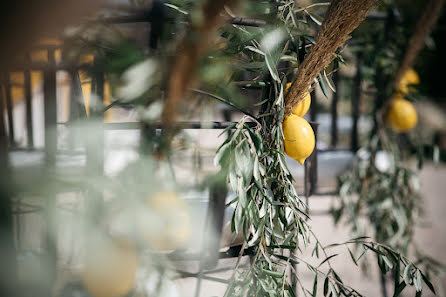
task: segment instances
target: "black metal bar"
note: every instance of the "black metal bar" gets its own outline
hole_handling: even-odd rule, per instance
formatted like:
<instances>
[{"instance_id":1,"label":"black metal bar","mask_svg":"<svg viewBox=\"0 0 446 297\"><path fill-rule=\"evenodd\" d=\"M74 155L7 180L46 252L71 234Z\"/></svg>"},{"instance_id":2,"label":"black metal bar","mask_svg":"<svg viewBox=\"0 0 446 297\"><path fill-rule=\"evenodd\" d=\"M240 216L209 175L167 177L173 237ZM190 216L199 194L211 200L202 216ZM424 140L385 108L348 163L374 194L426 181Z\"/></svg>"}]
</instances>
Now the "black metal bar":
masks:
<instances>
[{"instance_id":1,"label":"black metal bar","mask_svg":"<svg viewBox=\"0 0 446 297\"><path fill-rule=\"evenodd\" d=\"M375 79L375 85L377 90L375 100L375 104L373 112L374 118L374 125L371 134L375 134L378 128L379 121L378 117L379 111L384 105L388 90L388 84L387 84L382 66L378 66L376 70ZM384 32L384 37L382 41L382 47L386 47L388 42L391 40L391 36L393 32L393 28L395 27L396 15L396 11L393 7L388 9Z\"/></svg>"},{"instance_id":2,"label":"black metal bar","mask_svg":"<svg viewBox=\"0 0 446 297\"><path fill-rule=\"evenodd\" d=\"M44 101L45 151L45 165L47 170L53 170L56 164L57 140L57 110L56 87L56 75L54 51L50 49L48 51L48 69L43 74L44 79L43 84ZM46 198L45 214L46 224L45 237L44 241L46 252L46 260L48 264L48 269L47 273L48 277L48 282L45 287L45 294L50 295L52 288L57 276L57 241L56 236L57 225L54 219L54 214L56 203L56 193L50 193Z\"/></svg>"},{"instance_id":3,"label":"black metal bar","mask_svg":"<svg viewBox=\"0 0 446 297\"><path fill-rule=\"evenodd\" d=\"M0 84L0 169L0 251L0 262L4 268L0 270L0 296L17 296L17 292L14 291L19 287L16 282L17 272L16 251L14 245L14 233L12 207L12 198L8 159L8 137L6 132L6 128L4 116L3 92L2 88L8 87Z\"/></svg>"},{"instance_id":4,"label":"black metal bar","mask_svg":"<svg viewBox=\"0 0 446 297\"><path fill-rule=\"evenodd\" d=\"M338 63L336 60L334 63L334 67L335 71L333 74L333 82L336 90L333 94L332 102L331 107L331 144L332 148L337 146L338 138L338 127L337 123L338 117L338 109L337 109L339 97L339 90L340 92L339 83L339 70Z\"/></svg>"},{"instance_id":5,"label":"black metal bar","mask_svg":"<svg viewBox=\"0 0 446 297\"><path fill-rule=\"evenodd\" d=\"M214 121L216 122L178 122L171 124L171 127L178 129L225 129L233 125L237 124L237 122L220 122ZM141 123L137 122L118 122L114 123L104 123L104 130L133 130L141 128ZM164 127L162 123L158 122L157 122L143 124L148 126L152 129L163 129ZM254 127L258 124L254 122L245 122L245 126ZM66 122L59 122L58 125L69 125L72 123Z\"/></svg>"},{"instance_id":6,"label":"black metal bar","mask_svg":"<svg viewBox=\"0 0 446 297\"><path fill-rule=\"evenodd\" d=\"M212 281L221 283L226 284L230 283L229 282L228 280L210 276L206 275L203 272L203 274L201 277L202 279ZM180 278L196 277L200 274L179 270L175 270L176 273L181 277L177 277Z\"/></svg>"},{"instance_id":7,"label":"black metal bar","mask_svg":"<svg viewBox=\"0 0 446 297\"><path fill-rule=\"evenodd\" d=\"M310 160L310 195L311 195L316 192L318 179L318 173L317 166L318 168L318 163L317 154L318 156L317 146L318 126L319 124L315 122L310 122L310 124L313 129L315 137L315 148L309 158Z\"/></svg>"},{"instance_id":8,"label":"black metal bar","mask_svg":"<svg viewBox=\"0 0 446 297\"><path fill-rule=\"evenodd\" d=\"M4 76L5 97L6 101L6 108L8 120L8 130L9 142L10 146L14 146L14 138L15 133L14 132L13 116L12 105L13 107L11 92L11 87L10 74L6 73Z\"/></svg>"},{"instance_id":9,"label":"black metal bar","mask_svg":"<svg viewBox=\"0 0 446 297\"><path fill-rule=\"evenodd\" d=\"M220 239L222 234L224 217L225 211L225 201L227 193L227 190L223 182L220 184L216 184L212 186L209 190L209 201L207 213L210 217L209 223L206 227L207 238L206 247L206 258L204 262L204 267L207 269L215 268L218 262L218 258L220 247Z\"/></svg>"},{"instance_id":10,"label":"black metal bar","mask_svg":"<svg viewBox=\"0 0 446 297\"><path fill-rule=\"evenodd\" d=\"M57 148L57 111L56 88L56 69L50 66L55 66L54 50L48 50L48 60L49 68L43 73L44 79L43 84L44 102L44 106L45 144L45 156L48 167L53 167L55 164L55 155Z\"/></svg>"},{"instance_id":11,"label":"black metal bar","mask_svg":"<svg viewBox=\"0 0 446 297\"><path fill-rule=\"evenodd\" d=\"M310 119L312 122L316 122L317 114L317 98L315 90L310 93L311 98L310 115Z\"/></svg>"},{"instance_id":12,"label":"black metal bar","mask_svg":"<svg viewBox=\"0 0 446 297\"><path fill-rule=\"evenodd\" d=\"M27 146L31 148L32 147L34 147L33 131L32 114L32 90L31 77L31 73L29 69L24 70L24 84L25 106L26 121L27 133ZM30 58L29 53L26 53L25 58L25 62L29 63L31 59Z\"/></svg>"},{"instance_id":13,"label":"black metal bar","mask_svg":"<svg viewBox=\"0 0 446 297\"><path fill-rule=\"evenodd\" d=\"M7 168L8 162L7 152L8 144L6 129L6 125L4 117L4 111L3 88L7 88L5 87L7 86L0 84L0 164L1 168ZM3 171L1 170L0 170L1 173Z\"/></svg>"},{"instance_id":14,"label":"black metal bar","mask_svg":"<svg viewBox=\"0 0 446 297\"><path fill-rule=\"evenodd\" d=\"M122 16L108 17L97 19L92 22L102 22L110 24L116 24L135 23L152 22L156 20L157 16L152 14L150 10L143 10L143 11L132 14ZM234 25L248 26L253 27L259 27L267 25L266 21L258 19L246 18L236 17L229 20L228 22ZM164 21L174 21L174 16L165 16Z\"/></svg>"},{"instance_id":15,"label":"black metal bar","mask_svg":"<svg viewBox=\"0 0 446 297\"><path fill-rule=\"evenodd\" d=\"M360 115L360 111L359 109L360 105L361 93L361 85L363 72L362 65L363 54L361 53L357 55L357 69L353 84L352 110L352 120L351 143L351 149L354 153L358 150L359 146L358 123Z\"/></svg>"}]
</instances>

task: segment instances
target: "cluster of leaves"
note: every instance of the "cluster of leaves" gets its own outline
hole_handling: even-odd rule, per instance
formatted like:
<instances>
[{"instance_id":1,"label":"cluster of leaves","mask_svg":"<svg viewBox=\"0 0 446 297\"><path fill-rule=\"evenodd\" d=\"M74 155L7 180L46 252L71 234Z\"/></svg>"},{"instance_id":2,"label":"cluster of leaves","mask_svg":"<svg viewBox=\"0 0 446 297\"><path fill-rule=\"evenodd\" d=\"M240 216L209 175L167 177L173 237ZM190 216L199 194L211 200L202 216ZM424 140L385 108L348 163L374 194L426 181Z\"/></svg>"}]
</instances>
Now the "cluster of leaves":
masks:
<instances>
[{"instance_id":1,"label":"cluster of leaves","mask_svg":"<svg viewBox=\"0 0 446 297\"><path fill-rule=\"evenodd\" d=\"M323 247L310 228L304 202L299 198L293 185L293 179L287 167L284 156L282 127L284 104L284 88L288 77L298 66L299 57L315 42L313 37L315 30L321 23L320 16L309 8L298 7L296 1L285 0L281 1L262 1L262 7L254 11L270 21L275 27L250 28L236 25L225 26L221 33L222 47L205 57L199 71L200 86L213 91L212 97L241 106L239 86L267 86L272 90L271 95L259 102L263 112L257 117L247 116L223 132L229 132L229 136L217 151L215 163L219 165L231 191L237 195L231 203L235 206L231 229L235 235L242 233L245 239L242 250L252 246L256 252L249 270L235 269L228 286L225 296L295 296L293 284L298 283L304 295L318 296L318 280L323 278L323 296L362 296L359 292L345 284L329 262L336 254L328 254L328 247ZM375 253L381 270L385 273L392 269L398 271L396 281L398 294L408 285L413 285L420 293L422 280L433 290L428 278L417 266L399 253L385 245L358 238L341 245L355 244L362 248L362 254L357 258L349 248L352 261L356 264L368 250ZM140 49L124 42L120 44L98 44L105 70L111 75L115 74L119 77L125 77L135 65L144 65L146 56ZM398 241L404 247L407 232L411 227L416 214L411 214L413 220L402 224L398 216L407 215L400 213L409 208L406 201L395 208L384 203L385 209L377 208L369 215L377 220L383 220L377 234L383 231L388 235L399 230L406 232ZM170 1L166 6L179 14L178 21L169 26L169 34L177 34L183 30L184 15L193 19L197 1ZM121 98L124 102L147 107L163 95L158 90L161 85L158 78L154 83L155 87L146 89L132 100ZM315 275L312 290L304 288L293 266L302 263ZM162 41L163 55L159 57L149 54L151 61L156 60L156 65L168 65L168 55L171 51L172 40L166 35ZM401 167L394 184L399 195L414 195L413 191L400 187L401 179L407 180L411 173ZM266 82L259 79L259 75L245 82L235 81L245 72L258 73L268 72L272 80ZM299 257L299 253L314 243L312 255L321 262L315 266ZM325 94L328 87L335 91L327 70L319 75L318 83ZM361 187L361 182L353 183L354 179L345 179L353 182L343 190L350 193ZM375 183L386 180L387 176L383 175ZM314 7L323 7L328 3L317 3ZM280 63L288 63L286 68L278 68ZM158 72L169 67L157 67ZM430 265L434 266L434 261L424 261ZM362 176L367 177L371 167ZM323 255L319 260L321 250Z\"/></svg>"},{"instance_id":2,"label":"cluster of leaves","mask_svg":"<svg viewBox=\"0 0 446 297\"><path fill-rule=\"evenodd\" d=\"M368 234L365 226L371 226L374 237L378 242L385 243L407 254L409 245L412 241L414 226L421 211L421 199L419 193L419 183L417 173L400 162L397 150L392 154L388 151L373 151L369 152L364 148L357 153L357 162L353 168L339 177L340 185L338 191L339 197L337 205L333 206L331 211L336 224L343 216L351 225L353 236L362 236ZM367 225L360 221L363 217L367 218Z\"/></svg>"},{"instance_id":3,"label":"cluster of leaves","mask_svg":"<svg viewBox=\"0 0 446 297\"><path fill-rule=\"evenodd\" d=\"M230 189L237 195L231 203L236 207L232 220L232 231L236 234L242 232L246 241L242 248L255 247L257 251L253 259L251 267L246 271L239 271L236 266L225 296L294 296L295 292L290 279L300 284L302 293L314 296L318 293L318 278L324 277L323 296L362 296L359 292L343 283L338 273L332 267L329 260L337 254L329 255L327 249L335 245L323 247L307 223L308 216L305 212L305 205L295 192L293 181L284 159L281 123L283 119L283 90L286 83L286 75L292 73L295 66L289 67L283 73L277 69L278 61L286 61L298 65L299 48L307 46L302 40L308 40L311 47L312 38L307 35L311 30L305 18L298 18L298 12L304 12L314 22L319 25L317 18L304 9L294 8L294 1L284 1L283 5L279 6L278 13L283 28L262 35L262 41L256 41L258 34L247 39L250 44L237 53L244 59L244 63L254 63L260 67L264 63L272 79L270 85L274 95L259 103L266 106L264 113L259 116L261 120L245 117L237 124L228 128L230 135L218 150L215 160L226 176ZM341 245L357 244L362 248L362 253L358 258L348 249L353 262L357 264L366 252L370 251L377 255L378 263L384 274L394 268L396 278L395 297L407 286L412 284L420 295L423 280L432 291L433 289L429 279L417 266L402 255L386 245L365 240L361 237ZM389 219L391 228L405 231L412 226L409 222L403 225L394 217L409 206L403 204L400 209L391 208L396 214L390 217L380 209L376 209L371 215L379 220L385 218L379 232L392 232L388 230ZM304 289L293 265L303 263L315 275L312 290ZM318 266L312 265L297 255L309 246L314 239L313 256L319 259L319 250L323 250L324 258ZM396 191L401 191L400 195L414 195L412 190L399 187L398 180L407 179L412 175L405 168L401 168L394 183ZM330 86L329 76L325 73L320 73L319 83L325 90L325 82ZM275 37L276 45L273 49L266 46L264 41ZM328 265L328 270L322 270L323 263ZM337 211L340 218L342 206ZM388 180L388 176L382 176L383 180ZM250 34L244 29L238 28L245 33ZM407 242L404 237L398 241ZM246 50L253 53L247 56ZM283 47L277 46L284 43Z\"/></svg>"},{"instance_id":4,"label":"cluster of leaves","mask_svg":"<svg viewBox=\"0 0 446 297\"><path fill-rule=\"evenodd\" d=\"M422 293L422 281L434 292L434 290L427 273L422 272L422 268L428 268L422 261L418 264L413 263L405 256L386 245L370 241L364 236L342 243L323 247L307 222L308 216L305 212L305 204L296 193L292 183L293 179L288 170L283 155L283 138L280 127L280 112L273 112L274 116L267 119L261 124L246 116L239 122L228 128L230 135L218 150L215 160L221 167L230 188L237 195L230 203L236 207L232 220L232 230L234 234L243 233L245 240L242 250L249 247L255 247L256 252L249 270L239 270L237 265L228 286L225 296L296 296L291 280L300 284L300 288L304 295L316 296L318 292L318 279L323 278L323 296L362 296L359 292L344 283L329 261L338 254L329 254L328 249L341 245L345 246L354 245L361 248L361 253L358 257L348 248L353 263L357 265L366 252L371 252L377 256L378 265L384 275L393 269L395 278L395 296L399 295L406 286L414 286L418 296ZM309 290L303 286L294 267L298 264L303 264L314 274L313 289ZM321 250L324 256L319 265L313 265L298 255L306 249L313 243L312 256L319 259ZM273 103L270 110L283 109L283 89L278 83L279 96ZM321 268L325 263L329 269Z\"/></svg>"},{"instance_id":5,"label":"cluster of leaves","mask_svg":"<svg viewBox=\"0 0 446 297\"><path fill-rule=\"evenodd\" d=\"M418 251L413 241L414 230L422 211L422 199L419 192L418 170L411 167L402 143L408 143L408 135L397 135L386 128L382 118L387 107L385 99L391 97L394 92L394 76L407 44L408 36L412 29L402 23L404 17L397 14L392 2L382 8L388 8L388 18L385 22L372 27L363 26L356 34L356 38L365 42L359 45L359 49L364 55L365 77L374 83L378 93L376 105L374 109L375 125L368 142L356 155L356 163L347 171L339 177L338 190L339 198L333 206L331 212L336 223L344 220L351 228L351 235L356 236L372 235L374 239L406 254L414 252L417 256L417 263L426 269L426 276L422 275L413 281L418 291L422 279L426 278L429 282L429 274L438 273L444 269L441 264ZM404 272L404 285L399 283L400 271L399 266L390 267L386 263L386 259L378 255L378 263L382 273L392 270L395 280L395 293L399 293L399 289L408 284L408 275L413 269L405 263ZM404 95L410 99L417 95L416 92ZM419 170L423 162L423 158L419 153Z\"/></svg>"},{"instance_id":6,"label":"cluster of leaves","mask_svg":"<svg viewBox=\"0 0 446 297\"><path fill-rule=\"evenodd\" d=\"M308 216L301 210L305 208L304 203L299 198L292 184L292 178L286 166L283 151L280 147L282 137L280 125L276 124L273 129L275 137L274 146L264 142L260 123L253 129L245 122L249 117L244 117L234 128L230 135L218 150L215 160L226 174L230 189L236 194L236 198L230 202L235 204L235 210L232 221L232 231L236 234L243 232L246 241L244 247L257 247L257 252L255 256L252 268L247 272L238 277L236 281L230 283L226 296L238 295L242 296L248 291L260 296L282 292L280 296L284 295L283 291L290 291L291 287L286 276L285 268L280 257L274 257L272 252L276 249L286 249L295 250L299 245L299 236L306 245L308 243L309 231L305 221ZM257 286L249 285L255 281Z\"/></svg>"}]
</instances>

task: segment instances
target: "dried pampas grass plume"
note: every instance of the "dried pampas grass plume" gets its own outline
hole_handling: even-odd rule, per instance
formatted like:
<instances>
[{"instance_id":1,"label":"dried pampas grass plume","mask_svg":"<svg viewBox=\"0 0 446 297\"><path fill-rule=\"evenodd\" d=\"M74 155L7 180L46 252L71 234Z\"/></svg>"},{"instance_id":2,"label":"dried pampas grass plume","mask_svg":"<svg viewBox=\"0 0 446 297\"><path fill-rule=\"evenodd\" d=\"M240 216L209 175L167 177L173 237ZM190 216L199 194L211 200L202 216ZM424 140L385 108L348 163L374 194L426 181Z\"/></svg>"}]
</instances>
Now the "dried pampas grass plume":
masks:
<instances>
[{"instance_id":1,"label":"dried pampas grass plume","mask_svg":"<svg viewBox=\"0 0 446 297\"><path fill-rule=\"evenodd\" d=\"M361 23L368 13L370 8L376 0L333 0L330 5L325 15L325 17L320 29L316 36L316 44L312 46L310 51L301 64L293 80L292 85L286 97L285 115L289 115L297 104L303 99L305 93L312 89L312 84L319 72L329 65L335 56L335 51L350 38L349 34Z\"/></svg>"}]
</instances>

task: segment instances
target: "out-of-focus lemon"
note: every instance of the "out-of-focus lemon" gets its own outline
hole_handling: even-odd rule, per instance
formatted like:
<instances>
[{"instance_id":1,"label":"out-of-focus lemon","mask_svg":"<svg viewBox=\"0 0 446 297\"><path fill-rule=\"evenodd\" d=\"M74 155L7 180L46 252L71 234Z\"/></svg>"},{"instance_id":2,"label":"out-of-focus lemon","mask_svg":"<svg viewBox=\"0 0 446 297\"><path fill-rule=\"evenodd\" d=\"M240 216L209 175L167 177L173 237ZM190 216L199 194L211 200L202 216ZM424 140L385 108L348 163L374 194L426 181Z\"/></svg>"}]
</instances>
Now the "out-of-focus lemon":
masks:
<instances>
[{"instance_id":1,"label":"out-of-focus lemon","mask_svg":"<svg viewBox=\"0 0 446 297\"><path fill-rule=\"evenodd\" d=\"M417 73L414 69L410 68L410 69L406 71L398 85L398 89L402 94L406 94L410 92L411 90L411 85L416 85L420 83L420 79L418 74Z\"/></svg>"},{"instance_id":2,"label":"out-of-focus lemon","mask_svg":"<svg viewBox=\"0 0 446 297\"><path fill-rule=\"evenodd\" d=\"M285 153L289 156L294 159L301 164L303 164L306 158L310 156L314 149L315 143L315 136L312 128L308 122L304 119L293 114L292 114L286 118L283 123L284 143L285 149Z\"/></svg>"},{"instance_id":3,"label":"out-of-focus lemon","mask_svg":"<svg viewBox=\"0 0 446 297\"><path fill-rule=\"evenodd\" d=\"M298 103L292 112L294 114L300 117L303 117L308 111L311 104L311 95L308 93L307 92L303 100ZM290 82L291 83L287 83L285 91L285 94L291 86L293 84Z\"/></svg>"},{"instance_id":4,"label":"out-of-focus lemon","mask_svg":"<svg viewBox=\"0 0 446 297\"><path fill-rule=\"evenodd\" d=\"M412 129L417 123L417 119L418 119L416 110L413 104L407 100L403 99L401 95L396 95L393 100L389 109L387 116L388 121L391 127L398 132L406 132Z\"/></svg>"},{"instance_id":5,"label":"out-of-focus lemon","mask_svg":"<svg viewBox=\"0 0 446 297\"><path fill-rule=\"evenodd\" d=\"M130 243L124 240L104 239L94 239L87 249L85 266L82 277L83 283L88 292L94 297L119 297L124 296L131 291L135 284L136 276L136 272L138 268L138 255L134 246Z\"/></svg>"},{"instance_id":6,"label":"out-of-focus lemon","mask_svg":"<svg viewBox=\"0 0 446 297\"><path fill-rule=\"evenodd\" d=\"M191 239L191 217L190 212L187 206L178 196L175 192L159 192L148 198L147 203L151 214L153 214L152 222L153 222L152 226L146 226L147 229L143 231L147 239L150 246L156 249L163 250L173 250L183 246Z\"/></svg>"}]
</instances>

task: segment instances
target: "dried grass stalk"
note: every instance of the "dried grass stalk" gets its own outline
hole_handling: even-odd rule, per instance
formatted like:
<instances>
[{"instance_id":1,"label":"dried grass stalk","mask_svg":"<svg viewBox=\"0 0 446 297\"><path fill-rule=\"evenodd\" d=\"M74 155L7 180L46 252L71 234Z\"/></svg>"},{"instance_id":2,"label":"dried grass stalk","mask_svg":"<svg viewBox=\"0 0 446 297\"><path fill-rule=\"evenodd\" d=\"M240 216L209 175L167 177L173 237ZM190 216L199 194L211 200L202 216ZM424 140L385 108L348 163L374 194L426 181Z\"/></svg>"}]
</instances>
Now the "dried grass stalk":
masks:
<instances>
[{"instance_id":1,"label":"dried grass stalk","mask_svg":"<svg viewBox=\"0 0 446 297\"><path fill-rule=\"evenodd\" d=\"M312 48L299 67L286 98L285 114L289 115L297 104L303 99L305 93L311 90L313 81L317 77L318 73L328 66L335 57L335 51L350 38L349 34L361 23L368 13L370 8L376 0L333 0L330 5L325 15L325 17L320 29L316 36L316 44Z\"/></svg>"},{"instance_id":2,"label":"dried grass stalk","mask_svg":"<svg viewBox=\"0 0 446 297\"><path fill-rule=\"evenodd\" d=\"M397 72L395 79L395 85L398 85L404 74L413 64L416 57L423 47L426 37L429 35L441 14L441 11L445 0L430 0L427 4L425 8L423 13L419 19L416 25L415 30L410 40L403 59Z\"/></svg>"}]
</instances>

